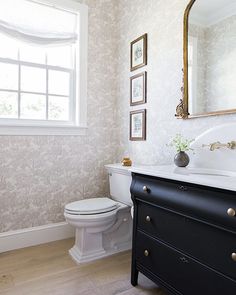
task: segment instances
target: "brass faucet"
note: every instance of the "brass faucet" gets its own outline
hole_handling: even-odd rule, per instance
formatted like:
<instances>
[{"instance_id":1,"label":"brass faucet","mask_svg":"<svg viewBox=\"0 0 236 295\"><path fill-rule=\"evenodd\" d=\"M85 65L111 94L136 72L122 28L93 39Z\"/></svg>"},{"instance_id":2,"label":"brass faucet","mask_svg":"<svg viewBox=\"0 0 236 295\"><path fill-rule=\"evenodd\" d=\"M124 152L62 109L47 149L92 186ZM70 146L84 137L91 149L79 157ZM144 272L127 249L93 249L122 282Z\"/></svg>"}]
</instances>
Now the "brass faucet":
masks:
<instances>
[{"instance_id":1,"label":"brass faucet","mask_svg":"<svg viewBox=\"0 0 236 295\"><path fill-rule=\"evenodd\" d=\"M208 145L204 145L204 144L201 146L205 147L209 147L210 151L213 151L217 149L224 148L233 149L231 150L236 149L236 141L232 141L228 143L224 144L218 141L213 143L212 143Z\"/></svg>"}]
</instances>

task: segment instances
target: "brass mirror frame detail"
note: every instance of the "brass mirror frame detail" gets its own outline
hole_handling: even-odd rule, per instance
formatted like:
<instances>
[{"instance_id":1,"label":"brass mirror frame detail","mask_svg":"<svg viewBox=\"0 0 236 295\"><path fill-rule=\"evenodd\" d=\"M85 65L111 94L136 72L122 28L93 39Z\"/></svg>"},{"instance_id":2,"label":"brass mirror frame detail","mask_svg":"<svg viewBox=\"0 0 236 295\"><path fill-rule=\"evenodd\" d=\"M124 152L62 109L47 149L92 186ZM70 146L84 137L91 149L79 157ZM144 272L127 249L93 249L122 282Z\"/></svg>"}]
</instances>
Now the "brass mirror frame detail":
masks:
<instances>
[{"instance_id":1,"label":"brass mirror frame detail","mask_svg":"<svg viewBox=\"0 0 236 295\"><path fill-rule=\"evenodd\" d=\"M178 104L176 108L176 112L175 117L185 119L187 119L189 114L188 112L188 108L184 100L185 95L184 94L184 74L183 77L183 81L182 79L183 86L181 88L182 98L180 99L180 103ZM182 72L184 72L184 69L182 69Z\"/></svg>"},{"instance_id":2,"label":"brass mirror frame detail","mask_svg":"<svg viewBox=\"0 0 236 295\"><path fill-rule=\"evenodd\" d=\"M176 117L179 118L185 119L189 118L188 107L188 33L189 29L188 24L190 11L192 7L196 0L191 0L185 10L184 16L184 20L183 41L183 66L184 64L183 71L183 85L181 89L182 95L183 96L178 105L176 109Z\"/></svg>"},{"instance_id":3,"label":"brass mirror frame detail","mask_svg":"<svg viewBox=\"0 0 236 295\"><path fill-rule=\"evenodd\" d=\"M236 109L232 109L219 111L202 113L200 114L196 114L190 115L188 111L188 44L189 22L189 17L190 11L193 5L196 1L197 0L190 0L189 4L188 5L185 10L184 16L184 20L183 41L183 66L184 64L183 71L183 85L181 89L183 97L182 98L176 109L176 114L174 115L178 118L183 119L189 119L193 118L210 116L221 115L236 113Z\"/></svg>"}]
</instances>

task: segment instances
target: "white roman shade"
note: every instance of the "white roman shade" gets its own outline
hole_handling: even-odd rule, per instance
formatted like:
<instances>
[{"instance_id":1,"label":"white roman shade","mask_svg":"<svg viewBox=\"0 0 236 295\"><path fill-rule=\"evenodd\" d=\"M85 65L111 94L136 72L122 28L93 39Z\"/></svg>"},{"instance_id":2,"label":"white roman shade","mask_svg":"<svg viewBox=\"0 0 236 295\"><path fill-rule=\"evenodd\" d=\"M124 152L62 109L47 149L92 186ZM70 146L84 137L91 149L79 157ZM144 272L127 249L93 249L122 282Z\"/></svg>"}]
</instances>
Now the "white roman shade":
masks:
<instances>
[{"instance_id":1,"label":"white roman shade","mask_svg":"<svg viewBox=\"0 0 236 295\"><path fill-rule=\"evenodd\" d=\"M77 38L77 20L78 16L76 13L59 8L28 0L2 0L0 3L0 32L23 41L40 45L51 45L76 43Z\"/></svg>"}]
</instances>

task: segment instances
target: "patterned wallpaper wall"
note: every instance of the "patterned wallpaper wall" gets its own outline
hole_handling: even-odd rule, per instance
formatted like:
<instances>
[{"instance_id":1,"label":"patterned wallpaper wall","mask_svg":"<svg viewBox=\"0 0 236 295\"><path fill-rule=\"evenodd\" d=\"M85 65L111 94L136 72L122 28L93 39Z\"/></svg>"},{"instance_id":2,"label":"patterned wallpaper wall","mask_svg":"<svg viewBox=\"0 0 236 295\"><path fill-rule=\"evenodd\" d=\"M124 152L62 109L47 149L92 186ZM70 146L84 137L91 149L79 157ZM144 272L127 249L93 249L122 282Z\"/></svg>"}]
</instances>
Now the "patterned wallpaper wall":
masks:
<instances>
[{"instance_id":1,"label":"patterned wallpaper wall","mask_svg":"<svg viewBox=\"0 0 236 295\"><path fill-rule=\"evenodd\" d=\"M0 137L0 166L1 170L0 187L0 232L63 221L63 207L67 202L88 197L102 196L107 192L108 184L103 164L119 161L123 155L129 154L136 163L158 164L171 162L174 152L167 148L166 144L178 131L191 138L196 136L206 129L222 122L236 121L236 115L196 119L185 121L175 119L174 115L176 106L181 96L180 88L182 81L182 24L183 12L188 1L182 0L84 0L89 6L89 57L88 90L88 135L83 137L66 137L54 136L40 137L36 136L22 137ZM129 66L129 42L144 33L148 33L148 81L147 126L147 142L128 142L129 127L129 79L130 75Z\"/></svg>"},{"instance_id":2,"label":"patterned wallpaper wall","mask_svg":"<svg viewBox=\"0 0 236 295\"><path fill-rule=\"evenodd\" d=\"M236 121L236 115L232 115L184 120L179 120L174 117L176 105L181 97L182 74L181 71L183 65L182 58L183 13L189 1L185 0L119 0L119 9L118 26L120 38L118 56L118 78L119 82L117 103L119 128L119 151L117 160L125 153L130 155L135 163L159 164L172 163L174 154L174 151L166 145L175 134L180 132L184 135L190 138L194 138L207 129L216 125L228 122ZM130 56L129 47L129 42L144 34L148 32L148 66L137 71L135 73L146 69L148 73L147 80L148 87L147 104L139 107L129 107L129 78L131 74L129 68L129 60ZM129 128L129 111L142 108L147 107L147 142L129 142L128 138Z\"/></svg>"},{"instance_id":3,"label":"patterned wallpaper wall","mask_svg":"<svg viewBox=\"0 0 236 295\"><path fill-rule=\"evenodd\" d=\"M64 205L71 201L89 197L103 196L108 192L107 179L104 169L104 164L114 162L115 158L117 142L115 121L116 79L116 61L114 55L116 40L115 1L86 0L89 7L89 54L88 77L88 135L84 136L31 136L25 137L19 136L0 136L0 232L24 228L57 222L64 221L63 212Z\"/></svg>"}]
</instances>

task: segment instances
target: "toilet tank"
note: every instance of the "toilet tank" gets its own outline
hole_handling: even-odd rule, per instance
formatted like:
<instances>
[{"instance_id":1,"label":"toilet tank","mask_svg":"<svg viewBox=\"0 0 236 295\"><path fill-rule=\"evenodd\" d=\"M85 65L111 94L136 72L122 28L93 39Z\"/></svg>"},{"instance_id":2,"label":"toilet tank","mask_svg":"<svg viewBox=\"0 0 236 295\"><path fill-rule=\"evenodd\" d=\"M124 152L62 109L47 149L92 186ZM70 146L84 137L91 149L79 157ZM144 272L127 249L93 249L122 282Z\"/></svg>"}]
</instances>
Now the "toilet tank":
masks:
<instances>
[{"instance_id":1,"label":"toilet tank","mask_svg":"<svg viewBox=\"0 0 236 295\"><path fill-rule=\"evenodd\" d=\"M130 167L126 167L121 165L122 164L112 164L110 165L106 165L105 167L107 171L109 176L110 194L111 198L116 201L123 203L127 205L132 206L133 203L132 203L130 191L131 181L132 180L131 175Z\"/></svg>"}]
</instances>

